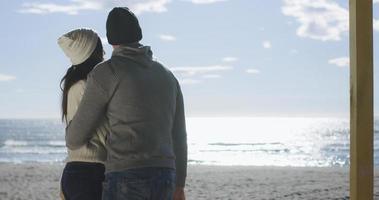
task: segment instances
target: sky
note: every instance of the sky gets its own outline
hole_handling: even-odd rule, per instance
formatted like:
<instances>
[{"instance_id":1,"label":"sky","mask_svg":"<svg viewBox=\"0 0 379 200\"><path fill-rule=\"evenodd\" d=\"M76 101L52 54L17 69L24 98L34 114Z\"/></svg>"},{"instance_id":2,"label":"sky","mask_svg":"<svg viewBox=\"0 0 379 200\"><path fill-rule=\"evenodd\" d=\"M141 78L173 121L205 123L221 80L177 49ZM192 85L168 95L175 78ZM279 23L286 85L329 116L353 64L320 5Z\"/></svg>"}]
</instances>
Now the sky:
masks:
<instances>
[{"instance_id":1,"label":"sky","mask_svg":"<svg viewBox=\"0 0 379 200\"><path fill-rule=\"evenodd\" d=\"M184 95L187 116L194 117L267 116L298 116L349 117L349 71L348 0L272 0L268 1L256 0L133 0L117 1L95 0L0 0L0 42L2 46L0 57L0 118L59 118L61 93L59 83L70 64L57 44L57 39L63 34L73 29L84 27L95 29L102 38L108 58L112 51L105 38L105 23L108 12L113 6L127 6L136 13L140 21L144 36L141 43L152 47L155 59L173 71L180 82ZM374 0L374 46L378 48L379 24L379 0ZM379 53L375 50L375 86L379 77L376 67ZM375 113L379 115L379 100L375 97ZM374 92L379 93L377 86Z\"/></svg>"}]
</instances>

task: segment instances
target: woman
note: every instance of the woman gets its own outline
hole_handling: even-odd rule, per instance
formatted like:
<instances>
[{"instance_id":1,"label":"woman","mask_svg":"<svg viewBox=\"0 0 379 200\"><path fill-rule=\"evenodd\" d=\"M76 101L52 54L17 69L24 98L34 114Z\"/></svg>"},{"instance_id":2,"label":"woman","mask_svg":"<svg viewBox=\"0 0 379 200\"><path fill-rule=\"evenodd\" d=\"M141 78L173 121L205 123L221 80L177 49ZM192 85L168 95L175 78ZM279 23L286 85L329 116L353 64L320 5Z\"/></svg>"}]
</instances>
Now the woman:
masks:
<instances>
[{"instance_id":1,"label":"woman","mask_svg":"<svg viewBox=\"0 0 379 200\"><path fill-rule=\"evenodd\" d=\"M71 61L72 65L64 76L61 81L61 85L63 93L62 98L62 118L68 124L72 119L79 105L85 89L87 76L98 63L102 62L104 53L101 41L99 37L94 31L87 29L77 29L65 34L58 39L58 43L66 55ZM68 156L66 165L64 169L61 181L61 187L63 195L66 200L101 200L102 192L102 183L104 179L104 173L105 169L104 164L106 158L105 137L108 129L105 122L100 125L90 142L86 145L76 150L68 150Z\"/></svg>"}]
</instances>

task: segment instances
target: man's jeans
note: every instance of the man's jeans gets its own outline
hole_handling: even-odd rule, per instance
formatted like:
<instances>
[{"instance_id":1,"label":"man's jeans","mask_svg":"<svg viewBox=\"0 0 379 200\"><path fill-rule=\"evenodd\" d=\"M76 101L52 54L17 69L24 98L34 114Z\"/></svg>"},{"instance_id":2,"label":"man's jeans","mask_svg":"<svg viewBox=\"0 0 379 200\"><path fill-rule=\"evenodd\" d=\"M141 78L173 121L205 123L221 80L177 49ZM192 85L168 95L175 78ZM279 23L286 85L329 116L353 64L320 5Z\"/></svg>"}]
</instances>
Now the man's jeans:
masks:
<instances>
[{"instance_id":1,"label":"man's jeans","mask_svg":"<svg viewBox=\"0 0 379 200\"><path fill-rule=\"evenodd\" d=\"M151 167L145 168L131 169L119 172L111 172L106 174L105 181L103 185L103 200L172 200L175 187L175 169L166 168Z\"/></svg>"}]
</instances>

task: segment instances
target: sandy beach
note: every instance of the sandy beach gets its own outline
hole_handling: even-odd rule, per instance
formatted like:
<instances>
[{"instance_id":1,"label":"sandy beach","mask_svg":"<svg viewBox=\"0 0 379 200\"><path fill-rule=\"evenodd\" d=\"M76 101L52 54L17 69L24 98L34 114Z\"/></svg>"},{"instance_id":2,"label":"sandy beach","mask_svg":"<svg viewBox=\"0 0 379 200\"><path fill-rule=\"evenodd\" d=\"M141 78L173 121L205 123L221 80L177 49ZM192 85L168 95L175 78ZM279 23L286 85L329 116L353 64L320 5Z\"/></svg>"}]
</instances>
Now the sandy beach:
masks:
<instances>
[{"instance_id":1,"label":"sandy beach","mask_svg":"<svg viewBox=\"0 0 379 200\"><path fill-rule=\"evenodd\" d=\"M265 200L274 199L286 199L290 200L297 199L348 199L349 192L348 172L348 168L305 168L283 167L257 167L235 166L214 166L190 165L188 171L188 176L186 189L187 195L187 199L191 200L210 199L227 199L234 200L241 199L245 200L256 199ZM26 199L30 200L34 199L45 200L59 199L58 195L60 174L64 164L14 164L2 163L0 166L0 200L21 200ZM375 199L379 199L379 191L378 184L376 184L376 192Z\"/></svg>"}]
</instances>

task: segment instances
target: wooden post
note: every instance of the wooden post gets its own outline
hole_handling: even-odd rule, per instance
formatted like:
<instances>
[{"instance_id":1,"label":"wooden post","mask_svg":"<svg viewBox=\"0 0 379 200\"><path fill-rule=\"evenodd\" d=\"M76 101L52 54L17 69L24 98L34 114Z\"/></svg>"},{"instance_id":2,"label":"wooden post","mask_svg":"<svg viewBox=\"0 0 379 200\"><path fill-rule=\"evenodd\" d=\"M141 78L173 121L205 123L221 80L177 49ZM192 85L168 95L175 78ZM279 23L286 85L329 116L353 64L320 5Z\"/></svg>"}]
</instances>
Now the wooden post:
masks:
<instances>
[{"instance_id":1,"label":"wooden post","mask_svg":"<svg viewBox=\"0 0 379 200\"><path fill-rule=\"evenodd\" d=\"M350 0L350 89L350 176L350 199L355 200L373 200L373 174L374 170L373 165L373 10L372 0Z\"/></svg>"}]
</instances>

